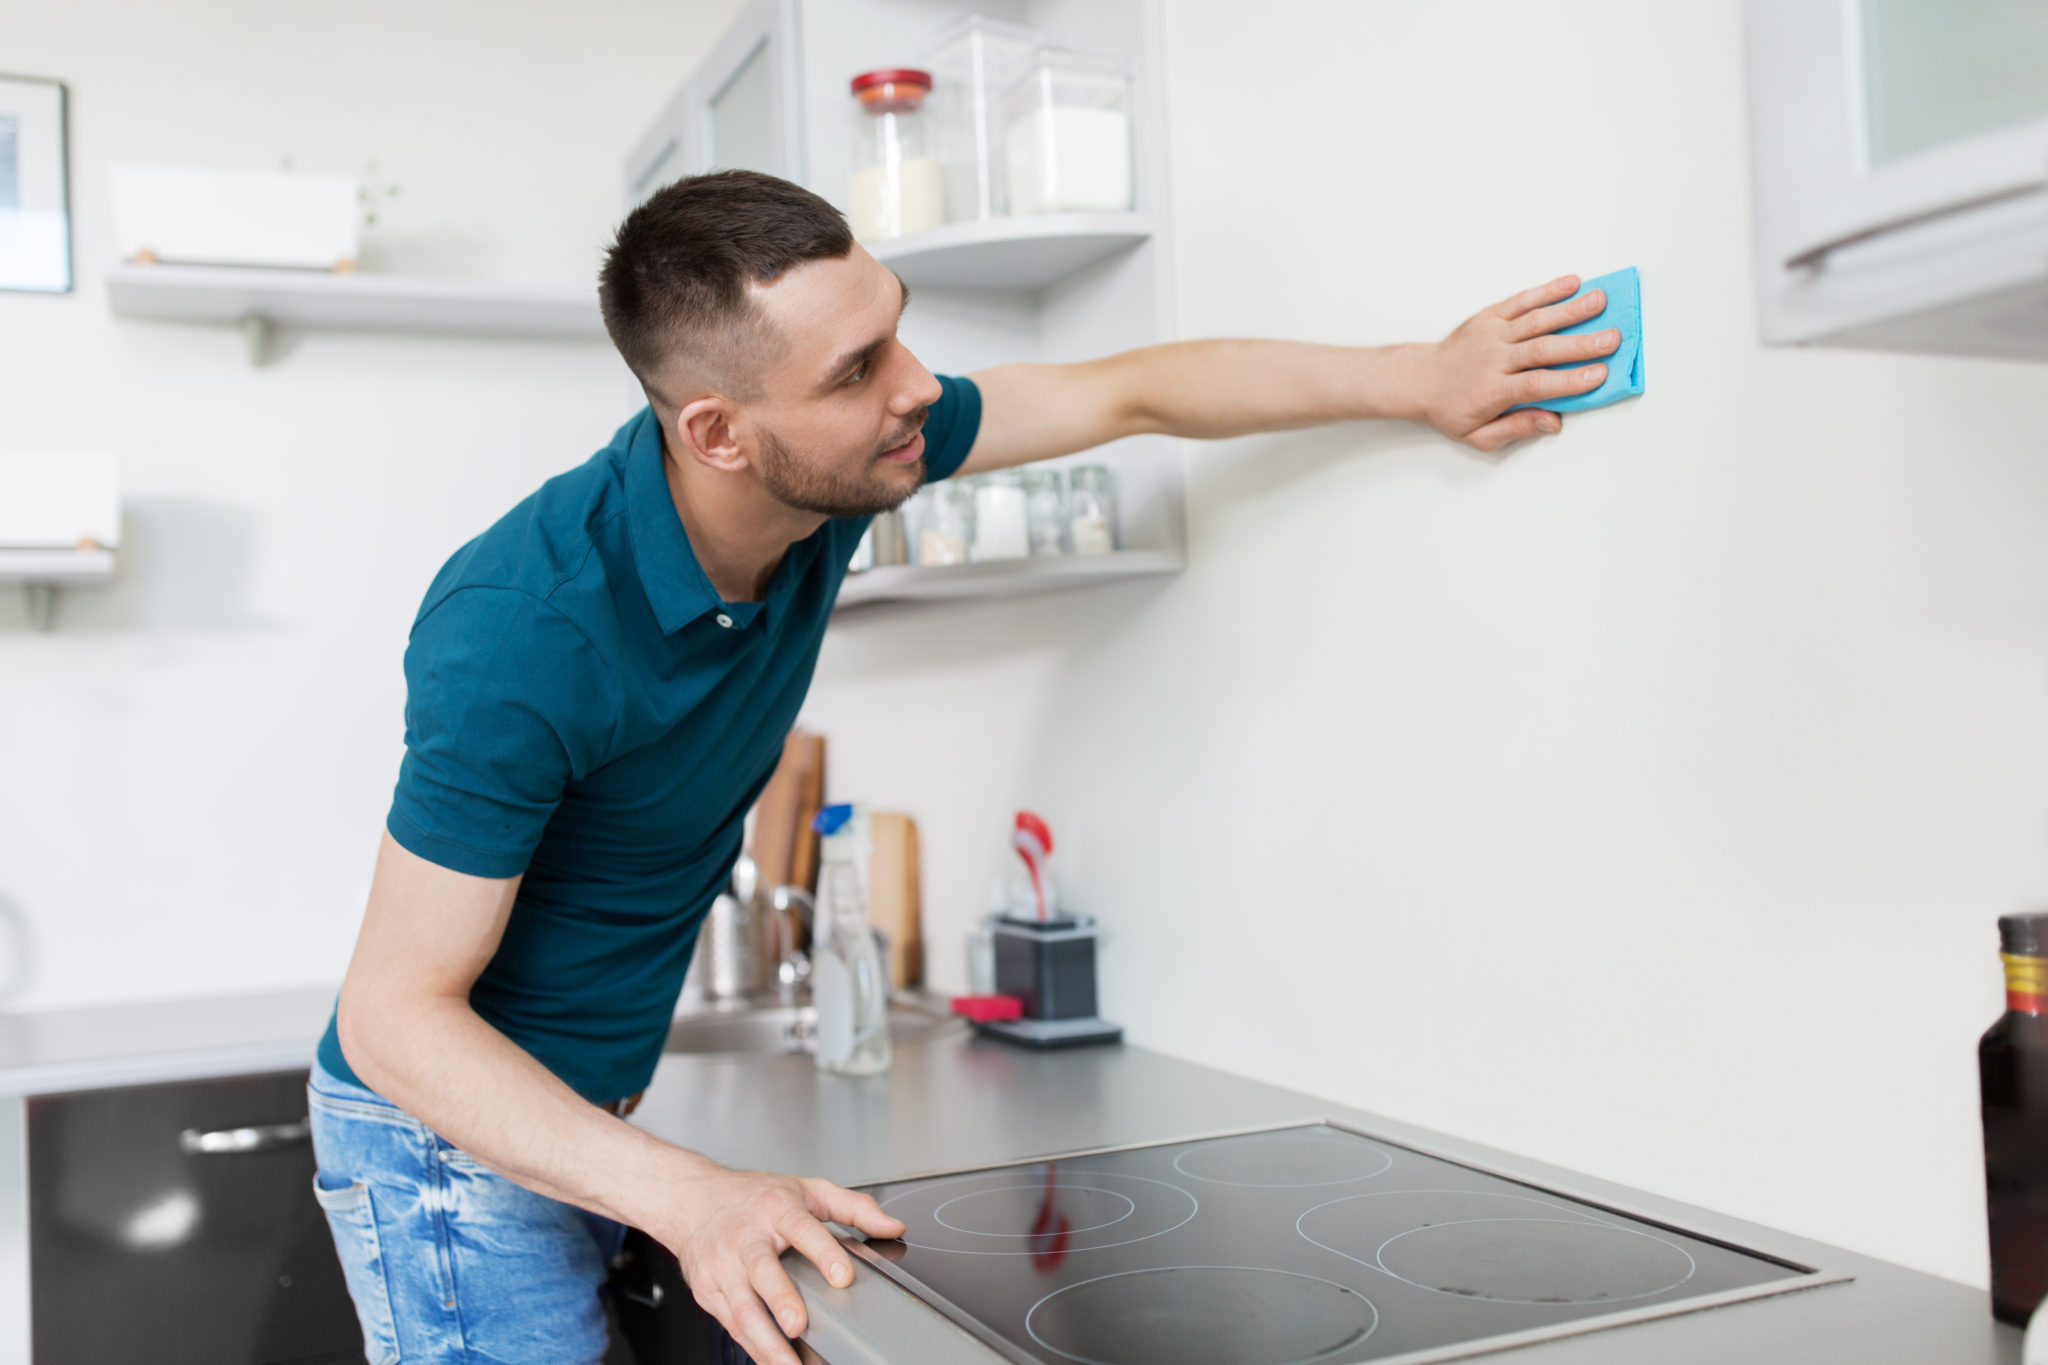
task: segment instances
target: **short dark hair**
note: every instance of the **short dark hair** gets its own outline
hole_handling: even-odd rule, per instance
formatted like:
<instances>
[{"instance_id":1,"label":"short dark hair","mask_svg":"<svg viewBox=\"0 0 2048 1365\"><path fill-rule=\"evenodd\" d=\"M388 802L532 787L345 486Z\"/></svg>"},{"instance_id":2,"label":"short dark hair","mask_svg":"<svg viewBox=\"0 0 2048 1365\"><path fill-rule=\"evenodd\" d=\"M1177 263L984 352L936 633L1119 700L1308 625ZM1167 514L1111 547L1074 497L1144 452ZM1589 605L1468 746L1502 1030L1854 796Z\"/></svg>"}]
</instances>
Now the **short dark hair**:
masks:
<instances>
[{"instance_id":1,"label":"short dark hair","mask_svg":"<svg viewBox=\"0 0 2048 1365\"><path fill-rule=\"evenodd\" d=\"M696 367L704 379L737 397L749 397L759 368L772 360L776 338L748 295L750 284L769 284L791 268L810 261L845 257L855 242L842 214L819 195L786 180L755 171L730 170L684 178L664 187L631 212L619 226L600 273L599 298L604 321L613 342L652 400L666 402L662 379L679 360Z\"/></svg>"}]
</instances>

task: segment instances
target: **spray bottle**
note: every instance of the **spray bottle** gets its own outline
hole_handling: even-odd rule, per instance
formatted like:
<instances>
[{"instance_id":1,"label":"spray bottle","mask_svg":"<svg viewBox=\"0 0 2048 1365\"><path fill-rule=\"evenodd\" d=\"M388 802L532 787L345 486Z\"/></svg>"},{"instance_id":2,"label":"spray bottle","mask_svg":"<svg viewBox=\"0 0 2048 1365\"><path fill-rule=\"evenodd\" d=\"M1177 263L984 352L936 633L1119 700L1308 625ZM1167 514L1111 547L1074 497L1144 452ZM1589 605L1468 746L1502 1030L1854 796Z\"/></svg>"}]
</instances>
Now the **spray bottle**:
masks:
<instances>
[{"instance_id":1,"label":"spray bottle","mask_svg":"<svg viewBox=\"0 0 2048 1365\"><path fill-rule=\"evenodd\" d=\"M866 818L850 805L827 806L815 817L814 828L822 837L822 856L814 921L811 984L817 1014L815 1063L820 1070L846 1075L871 1075L888 1071L894 1056L888 1025L888 984L880 953L868 920L861 871L868 842Z\"/></svg>"}]
</instances>

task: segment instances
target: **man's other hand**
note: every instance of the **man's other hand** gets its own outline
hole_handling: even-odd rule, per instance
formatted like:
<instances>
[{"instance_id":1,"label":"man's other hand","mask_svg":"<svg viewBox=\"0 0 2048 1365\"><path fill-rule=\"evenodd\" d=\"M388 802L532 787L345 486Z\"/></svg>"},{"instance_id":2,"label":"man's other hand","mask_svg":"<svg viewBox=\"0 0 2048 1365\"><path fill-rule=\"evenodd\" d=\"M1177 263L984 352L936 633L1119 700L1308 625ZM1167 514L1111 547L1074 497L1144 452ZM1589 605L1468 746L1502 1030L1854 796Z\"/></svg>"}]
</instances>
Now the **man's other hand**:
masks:
<instances>
[{"instance_id":1,"label":"man's other hand","mask_svg":"<svg viewBox=\"0 0 2048 1365\"><path fill-rule=\"evenodd\" d=\"M844 1288L853 1282L853 1260L823 1223L831 1220L876 1237L896 1237L904 1231L903 1224L885 1214L873 1198L820 1179L734 1171L705 1162L702 1172L688 1181L667 1225L644 1228L677 1255L685 1281L699 1304L717 1319L759 1365L798 1365L798 1357L787 1342L807 1330L803 1300L780 1262L781 1252L792 1247L813 1263L831 1286Z\"/></svg>"},{"instance_id":2,"label":"man's other hand","mask_svg":"<svg viewBox=\"0 0 2048 1365\"><path fill-rule=\"evenodd\" d=\"M1441 433L1483 452L1494 452L1514 441L1561 430L1562 417L1540 409L1507 410L1517 405L1577 395L1599 387L1608 369L1600 362L1558 371L1546 367L1588 361L1613 353L1622 340L1616 328L1569 336L1551 335L1560 328L1594 317L1606 307L1605 293L1597 290L1564 304L1579 287L1579 277L1569 275L1515 295L1479 312L1434 346L1424 347L1416 395L1425 421Z\"/></svg>"}]
</instances>

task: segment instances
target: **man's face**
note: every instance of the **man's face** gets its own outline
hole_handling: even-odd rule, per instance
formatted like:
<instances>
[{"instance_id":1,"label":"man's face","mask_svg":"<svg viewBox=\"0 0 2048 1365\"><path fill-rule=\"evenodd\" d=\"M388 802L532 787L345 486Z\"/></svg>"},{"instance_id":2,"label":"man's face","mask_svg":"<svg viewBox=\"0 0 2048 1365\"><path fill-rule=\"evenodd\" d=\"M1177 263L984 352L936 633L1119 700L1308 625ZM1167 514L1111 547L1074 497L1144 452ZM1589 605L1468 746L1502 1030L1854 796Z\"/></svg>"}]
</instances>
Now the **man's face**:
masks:
<instances>
[{"instance_id":1,"label":"man's face","mask_svg":"<svg viewBox=\"0 0 2048 1365\"><path fill-rule=\"evenodd\" d=\"M898 277L857 244L847 257L807 263L757 291L757 300L784 344L781 356L761 377L762 399L744 405L758 437L752 455L764 487L787 506L825 516L867 516L898 506L920 487L925 478L923 423L941 388L895 333L909 293Z\"/></svg>"}]
</instances>

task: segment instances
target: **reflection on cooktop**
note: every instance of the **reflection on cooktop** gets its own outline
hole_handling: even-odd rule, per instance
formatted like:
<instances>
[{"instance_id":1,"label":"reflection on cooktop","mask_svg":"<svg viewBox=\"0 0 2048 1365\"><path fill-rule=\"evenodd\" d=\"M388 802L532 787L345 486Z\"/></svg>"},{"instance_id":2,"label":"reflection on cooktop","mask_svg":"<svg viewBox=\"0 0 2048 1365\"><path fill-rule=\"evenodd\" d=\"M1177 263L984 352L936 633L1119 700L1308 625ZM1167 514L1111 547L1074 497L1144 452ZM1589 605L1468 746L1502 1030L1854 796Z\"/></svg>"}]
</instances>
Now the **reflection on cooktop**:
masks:
<instances>
[{"instance_id":1,"label":"reflection on cooktop","mask_svg":"<svg viewBox=\"0 0 2048 1365\"><path fill-rule=\"evenodd\" d=\"M1511 1335L1518 1343L1828 1282L1834 1277L1324 1123L1258 1133L1160 1144L866 1187L907 1227L904 1239L863 1248L871 1262L1012 1361L1096 1365L1292 1365L1296 1362L1440 1361L1475 1354Z\"/></svg>"},{"instance_id":2,"label":"reflection on cooktop","mask_svg":"<svg viewBox=\"0 0 2048 1365\"><path fill-rule=\"evenodd\" d=\"M1110 1171L1064 1172L1049 1164L912 1184L881 1198L885 1210L906 1223L905 1244L928 1251L988 1256L1029 1256L1054 1263L1075 1251L1100 1251L1158 1237L1195 1218L1199 1204L1187 1191L1157 1179Z\"/></svg>"},{"instance_id":3,"label":"reflection on cooktop","mask_svg":"<svg viewBox=\"0 0 2048 1365\"><path fill-rule=\"evenodd\" d=\"M1043 1196L1045 1185L1019 1184L979 1190L950 1197L933 1211L933 1220L949 1230L975 1235L1012 1238L1041 1235L1016 1231L1019 1216L1027 1206L1014 1193L1022 1190L1033 1196ZM1137 1203L1128 1196L1096 1186L1065 1184L1057 1187L1069 1234L1086 1234L1121 1222L1136 1213ZM1075 1218L1083 1221L1073 1227Z\"/></svg>"}]
</instances>

